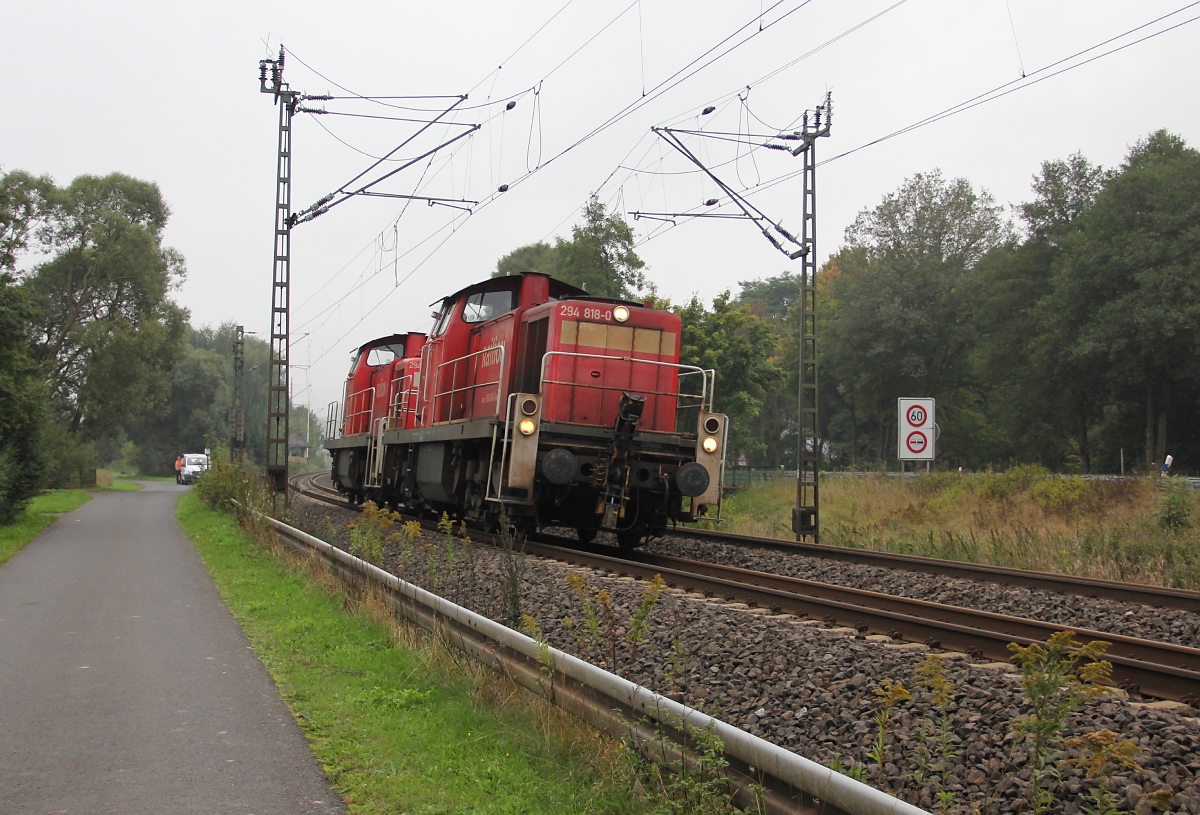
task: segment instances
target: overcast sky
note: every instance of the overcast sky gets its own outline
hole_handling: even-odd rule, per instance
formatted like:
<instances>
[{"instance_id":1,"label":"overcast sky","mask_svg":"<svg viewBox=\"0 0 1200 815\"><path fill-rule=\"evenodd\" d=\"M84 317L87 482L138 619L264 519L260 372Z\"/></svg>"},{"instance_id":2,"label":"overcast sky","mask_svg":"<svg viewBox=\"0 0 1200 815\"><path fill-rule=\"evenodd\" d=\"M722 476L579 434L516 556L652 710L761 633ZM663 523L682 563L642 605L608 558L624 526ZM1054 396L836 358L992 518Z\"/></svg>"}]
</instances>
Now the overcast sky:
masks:
<instances>
[{"instance_id":1,"label":"overcast sky","mask_svg":"<svg viewBox=\"0 0 1200 815\"><path fill-rule=\"evenodd\" d=\"M781 0L661 0L393 3L244 2L195 4L116 2L8 3L0 27L0 69L6 92L0 139L0 168L50 174L61 185L82 174L124 173L158 183L173 212L165 240L185 255L190 275L177 296L196 326L235 322L262 333L269 325L277 111L258 87L258 61L288 47L285 81L305 95L445 96L418 100L308 102L332 112L428 121L465 94L458 108L391 156L408 161L478 123L481 128L375 187L378 191L471 201L472 211L393 199L356 197L294 230L292 353L295 399L321 412L339 393L351 348L381 334L428 329L429 302L490 275L498 258L522 244L567 236L590 192L628 219L659 294L681 301L796 268L747 221L719 219L635 220L632 212L687 212L721 196L721 214L738 210L649 128L657 125L763 135L790 127L829 90L835 107L831 133L818 148L818 216L818 258L838 250L846 225L911 175L936 169L988 190L1004 205L1024 202L1041 162L1080 151L1095 163L1117 166L1133 142L1162 127L1200 147L1200 3L1002 0ZM293 136L293 204L298 211L339 187L414 134L421 124L372 117L298 115ZM768 183L800 169L800 159L740 142L689 138L688 147L768 216L799 233L801 178ZM1010 93L886 140L870 143L996 89Z\"/></svg>"}]
</instances>

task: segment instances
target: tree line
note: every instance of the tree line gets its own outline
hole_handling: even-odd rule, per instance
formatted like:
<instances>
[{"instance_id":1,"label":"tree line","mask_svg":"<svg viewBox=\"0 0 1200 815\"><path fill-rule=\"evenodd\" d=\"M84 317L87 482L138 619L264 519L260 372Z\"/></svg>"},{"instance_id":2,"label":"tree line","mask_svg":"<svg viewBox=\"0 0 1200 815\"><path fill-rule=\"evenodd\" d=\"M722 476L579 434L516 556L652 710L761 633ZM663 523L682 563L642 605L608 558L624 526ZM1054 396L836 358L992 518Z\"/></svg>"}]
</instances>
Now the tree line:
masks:
<instances>
[{"instance_id":1,"label":"tree line","mask_svg":"<svg viewBox=\"0 0 1200 815\"><path fill-rule=\"evenodd\" d=\"M228 436L227 407L231 402L233 325L196 330L189 323L189 313L171 298L186 276L184 257L161 241L170 213L157 185L120 174L80 177L61 188L50 178L15 170L0 174L0 522L10 520L39 489L77 484L82 473L113 461L143 475L171 475L176 455L198 451ZM260 459L265 449L267 343L248 337L246 348L247 449ZM310 410L294 410L293 428L316 424Z\"/></svg>"},{"instance_id":2,"label":"tree line","mask_svg":"<svg viewBox=\"0 0 1200 815\"><path fill-rule=\"evenodd\" d=\"M818 278L819 324L825 414L821 430L837 463L851 465L883 461L895 447L896 398L911 396L938 398L939 457L948 464L972 467L1027 462L1084 473L1157 468L1169 453L1188 470L1200 459L1200 432L1195 424L1200 397L1200 154L1177 136L1158 130L1133 146L1119 167L1106 170L1080 154L1044 162L1033 180L1031 200L1017 207L1015 224L985 191L976 192L965 179L945 180L936 172L914 176L847 227L845 247L827 263Z\"/></svg>"},{"instance_id":3,"label":"tree line","mask_svg":"<svg viewBox=\"0 0 1200 815\"><path fill-rule=\"evenodd\" d=\"M1200 154L1175 135L1158 130L1135 144L1119 167L1106 170L1079 154L1044 162L1033 180L1030 200L1009 210L966 179L947 179L937 170L916 174L848 225L843 246L817 274L821 448L826 468L877 468L896 465L896 402L901 397L937 398L938 466L978 468L1036 462L1057 471L1108 472L1156 469L1170 453L1180 469L1194 470L1200 458L1200 432L1195 421L1200 400ZM682 362L718 370L717 407L731 416L730 456L745 454L753 466L792 467L796 461L799 278L789 270L765 279L745 280L707 305L694 296L682 305L659 299L636 254L630 227L592 197L570 239L521 247L500 260L496 274L547 271L600 296L651 299L678 312L683 320Z\"/></svg>"},{"instance_id":4,"label":"tree line","mask_svg":"<svg viewBox=\"0 0 1200 815\"><path fill-rule=\"evenodd\" d=\"M1169 453L1189 472L1200 462L1200 336L1200 154L1175 135L1158 130L1134 145L1118 168L1100 168L1081 155L1045 161L1033 181L1030 200L1009 211L965 179L946 179L938 170L916 174L847 226L844 245L817 274L821 449L828 468L895 466L896 399L904 396L938 399L939 466L975 468L1033 462L1058 470L1084 472L1157 467ZM162 242L170 212L156 184L122 175L81 176L62 188L46 177L15 170L0 174L0 520L9 519L37 489L71 483L81 471L116 460L144 474L170 474L175 456L228 436L226 409L232 400L232 324L197 330L173 296L187 274L183 257ZM795 464L799 281L792 272L746 281L707 304L696 297L675 305L657 296L627 222L591 196L569 238L523 246L500 259L495 274L546 271L599 296L652 301L682 318L681 362L718 371L717 407L732 417L729 452L759 466L789 467ZM264 455L268 343L245 338L246 449L255 460ZM295 407L291 427L319 443L322 429L308 407Z\"/></svg>"}]
</instances>

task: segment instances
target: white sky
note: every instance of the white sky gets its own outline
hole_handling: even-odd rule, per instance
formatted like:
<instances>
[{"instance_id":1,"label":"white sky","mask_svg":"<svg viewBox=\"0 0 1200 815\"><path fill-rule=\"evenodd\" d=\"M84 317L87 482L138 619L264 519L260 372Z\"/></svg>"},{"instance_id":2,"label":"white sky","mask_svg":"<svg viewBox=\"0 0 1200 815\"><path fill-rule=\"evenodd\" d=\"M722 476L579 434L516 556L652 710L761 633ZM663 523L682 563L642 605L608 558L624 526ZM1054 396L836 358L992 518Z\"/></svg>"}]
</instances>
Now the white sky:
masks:
<instances>
[{"instance_id":1,"label":"white sky","mask_svg":"<svg viewBox=\"0 0 1200 815\"><path fill-rule=\"evenodd\" d=\"M457 146L396 175L377 189L486 202L472 213L415 203L384 199L355 198L293 232L293 364L294 399L318 411L339 395L350 349L378 335L428 328L428 302L489 275L498 258L522 244L568 235L580 207L595 189L610 209L684 212L719 193L696 173L649 129L657 124L737 132L787 126L833 91L833 133L817 145L819 160L837 156L1011 81L1012 94L827 163L818 170L818 258L837 250L846 225L912 174L937 168L988 189L1002 203L1021 203L1041 162L1077 151L1108 167L1120 162L1130 144L1157 128L1167 128L1200 147L1200 20L1200 3L1002 0L863 0L853 3L824 0L658 0L411 3L246 2L200 4L133 2L8 3L0 18L0 74L5 80L0 167L50 174L62 185L78 175L118 171L158 183L174 213L165 239L187 257L190 277L177 295L197 326L232 321L265 333L269 318L277 111L258 89L258 60L275 54L281 41L299 59L288 59L284 79L307 94L342 93L332 82L364 95L470 94L453 121L485 125ZM746 221L683 219L676 228L630 217L648 273L663 295L680 302L695 293L707 300L742 281L796 268ZM371 162L322 130L378 157L412 134L413 124L306 114L294 123L293 202L297 211L338 188ZM734 188L754 187L801 167L789 154L695 139L688 144ZM798 177L751 196L754 205L799 234L801 181ZM1182 8L1180 13L1057 67L1071 65L1180 22L1185 25L1052 78L1044 67ZM640 103L627 117L533 173L527 174L633 103ZM410 158L463 128L434 128L395 155ZM328 109L379 115L412 115L373 104L328 102ZM763 82L778 69L880 13L877 18ZM748 41L657 95L654 89L685 75L752 34Z\"/></svg>"}]
</instances>

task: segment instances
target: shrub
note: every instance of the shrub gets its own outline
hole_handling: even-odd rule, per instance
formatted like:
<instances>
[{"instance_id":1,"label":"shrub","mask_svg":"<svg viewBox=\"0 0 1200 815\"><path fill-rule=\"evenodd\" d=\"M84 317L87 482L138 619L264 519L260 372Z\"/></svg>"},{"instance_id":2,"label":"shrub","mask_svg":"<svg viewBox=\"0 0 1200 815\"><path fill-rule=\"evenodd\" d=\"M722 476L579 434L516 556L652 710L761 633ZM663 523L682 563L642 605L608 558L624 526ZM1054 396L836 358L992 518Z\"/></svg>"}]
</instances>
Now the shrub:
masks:
<instances>
[{"instance_id":1,"label":"shrub","mask_svg":"<svg viewBox=\"0 0 1200 815\"><path fill-rule=\"evenodd\" d=\"M386 507L378 506L373 501L367 501L362 507L360 517L348 527L350 535L350 545L349 550L351 554L375 565L381 566L384 547L384 535L391 526L402 519L398 513L389 512Z\"/></svg>"},{"instance_id":2,"label":"shrub","mask_svg":"<svg viewBox=\"0 0 1200 815\"><path fill-rule=\"evenodd\" d=\"M1191 488L1186 480L1179 478L1164 478L1156 503L1156 523L1161 529L1172 530L1186 529L1191 527Z\"/></svg>"},{"instance_id":3,"label":"shrub","mask_svg":"<svg viewBox=\"0 0 1200 815\"><path fill-rule=\"evenodd\" d=\"M1079 508L1091 492L1089 483L1079 476L1060 478L1044 478L1034 482L1030 488L1031 497L1045 512L1069 513Z\"/></svg>"},{"instance_id":4,"label":"shrub","mask_svg":"<svg viewBox=\"0 0 1200 815\"><path fill-rule=\"evenodd\" d=\"M269 492L262 483L258 475L247 469L244 463L230 460L228 446L220 445L210 453L210 467L196 483L196 493L211 507L227 511L231 499L237 501L244 509L270 514L272 500Z\"/></svg>"}]
</instances>

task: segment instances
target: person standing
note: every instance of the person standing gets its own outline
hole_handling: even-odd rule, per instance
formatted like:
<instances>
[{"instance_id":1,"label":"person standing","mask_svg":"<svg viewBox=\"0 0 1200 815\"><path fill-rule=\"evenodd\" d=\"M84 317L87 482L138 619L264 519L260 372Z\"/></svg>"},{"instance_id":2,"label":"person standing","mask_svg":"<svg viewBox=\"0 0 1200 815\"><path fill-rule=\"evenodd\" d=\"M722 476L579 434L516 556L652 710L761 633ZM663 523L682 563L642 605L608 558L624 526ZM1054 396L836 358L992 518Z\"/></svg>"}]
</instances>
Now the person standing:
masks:
<instances>
[{"instance_id":1,"label":"person standing","mask_svg":"<svg viewBox=\"0 0 1200 815\"><path fill-rule=\"evenodd\" d=\"M177 456L175 463L176 477L177 484L181 482L181 475L183 463L183 459L182 456Z\"/></svg>"}]
</instances>

